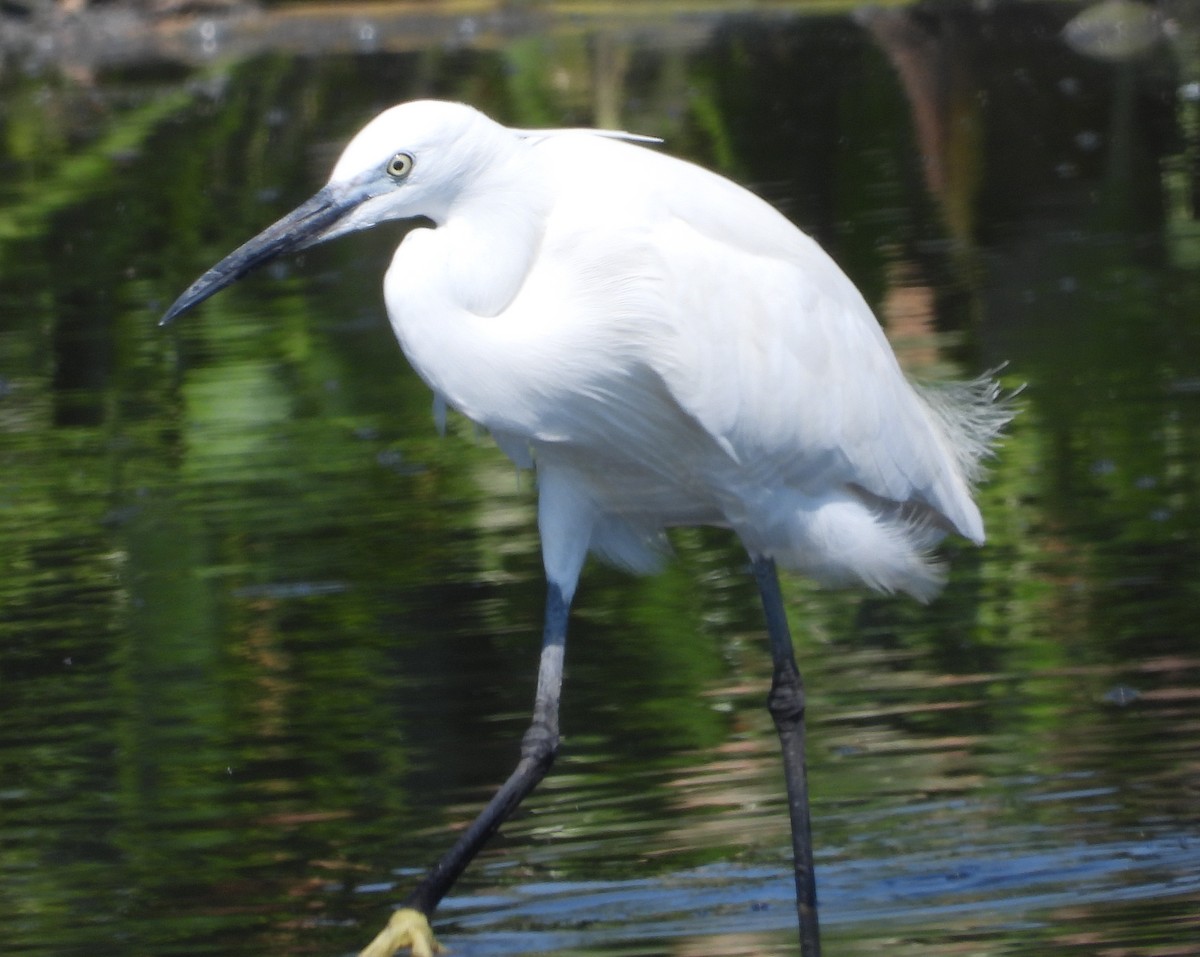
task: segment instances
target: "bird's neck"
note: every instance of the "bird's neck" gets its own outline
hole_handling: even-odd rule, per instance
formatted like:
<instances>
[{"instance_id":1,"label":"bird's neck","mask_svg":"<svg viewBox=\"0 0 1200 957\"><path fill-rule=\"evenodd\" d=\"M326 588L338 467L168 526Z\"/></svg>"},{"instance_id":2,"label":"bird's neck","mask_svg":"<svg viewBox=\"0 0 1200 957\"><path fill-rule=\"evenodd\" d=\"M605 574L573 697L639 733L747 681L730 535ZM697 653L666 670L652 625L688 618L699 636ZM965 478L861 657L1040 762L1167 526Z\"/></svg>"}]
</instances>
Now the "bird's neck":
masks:
<instances>
[{"instance_id":1,"label":"bird's neck","mask_svg":"<svg viewBox=\"0 0 1200 957\"><path fill-rule=\"evenodd\" d=\"M451 211L440 228L447 256L445 261L447 292L464 308L476 316L491 317L501 314L514 300L528 276L539 254L551 203L547 186L518 167L507 176L504 168L497 169L486 181L476 184Z\"/></svg>"}]
</instances>

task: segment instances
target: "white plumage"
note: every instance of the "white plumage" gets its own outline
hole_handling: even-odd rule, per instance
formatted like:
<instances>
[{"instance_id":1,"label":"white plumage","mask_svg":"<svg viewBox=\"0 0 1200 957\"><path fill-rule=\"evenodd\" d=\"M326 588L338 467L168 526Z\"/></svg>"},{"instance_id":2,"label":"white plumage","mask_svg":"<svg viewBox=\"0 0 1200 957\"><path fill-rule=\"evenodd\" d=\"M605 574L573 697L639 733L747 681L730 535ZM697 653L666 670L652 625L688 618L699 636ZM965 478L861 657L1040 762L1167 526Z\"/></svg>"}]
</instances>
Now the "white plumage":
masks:
<instances>
[{"instance_id":1,"label":"white plumage","mask_svg":"<svg viewBox=\"0 0 1200 957\"><path fill-rule=\"evenodd\" d=\"M386 304L397 336L412 365L441 399L487 429L519 466L537 465L541 497L539 512L548 576L571 592L587 549L635 570L654 568L667 526L702 523L732 527L750 550L831 585L855 582L929 599L942 581L929 550L948 529L982 543L983 524L970 492L977 461L1008 416L986 380L930 400L907 382L867 303L824 251L765 202L714 173L605 132L508 130L467 106L419 101L377 116L348 146L330 181L335 186L380 166L398 149L415 157L410 178L378 218L422 214L436 227L414 230L400 246L385 281Z\"/></svg>"}]
</instances>

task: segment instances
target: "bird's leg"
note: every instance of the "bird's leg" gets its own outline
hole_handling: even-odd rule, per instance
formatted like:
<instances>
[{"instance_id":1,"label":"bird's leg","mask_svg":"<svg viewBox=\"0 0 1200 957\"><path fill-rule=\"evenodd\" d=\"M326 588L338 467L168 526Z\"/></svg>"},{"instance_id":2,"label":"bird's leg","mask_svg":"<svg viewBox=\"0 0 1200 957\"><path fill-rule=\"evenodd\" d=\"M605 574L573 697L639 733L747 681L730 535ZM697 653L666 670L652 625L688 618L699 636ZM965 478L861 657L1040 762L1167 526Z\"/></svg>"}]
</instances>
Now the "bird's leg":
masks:
<instances>
[{"instance_id":1,"label":"bird's leg","mask_svg":"<svg viewBox=\"0 0 1200 957\"><path fill-rule=\"evenodd\" d=\"M569 602L559 585L551 583L548 590L543 641L532 722L523 739L519 763L509 778L455 844L428 873L393 915L387 926L361 953L359 957L388 957L401 947L411 947L414 957L429 957L442 949L433 936L428 922L436 907L481 848L548 772L557 754L559 738L559 704L563 672L563 661Z\"/></svg>"},{"instance_id":2,"label":"bird's leg","mask_svg":"<svg viewBox=\"0 0 1200 957\"><path fill-rule=\"evenodd\" d=\"M805 754L805 693L802 678L796 664L774 560L759 556L752 562L766 617L773 663L773 679L768 705L781 743L788 796L793 848L801 957L819 957L820 947Z\"/></svg>"}]
</instances>

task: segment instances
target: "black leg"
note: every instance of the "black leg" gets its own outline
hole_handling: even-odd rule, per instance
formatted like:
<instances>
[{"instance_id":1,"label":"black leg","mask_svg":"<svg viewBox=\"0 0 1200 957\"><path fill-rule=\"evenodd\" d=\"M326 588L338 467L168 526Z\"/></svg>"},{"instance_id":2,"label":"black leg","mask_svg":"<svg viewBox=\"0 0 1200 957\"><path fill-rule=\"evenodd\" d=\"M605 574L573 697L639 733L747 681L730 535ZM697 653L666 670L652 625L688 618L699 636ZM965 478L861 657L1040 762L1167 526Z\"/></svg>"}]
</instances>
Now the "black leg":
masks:
<instances>
[{"instance_id":1,"label":"black leg","mask_svg":"<svg viewBox=\"0 0 1200 957\"><path fill-rule=\"evenodd\" d=\"M569 605L560 588L552 582L548 590L543 641L532 724L523 738L520 760L515 770L489 803L455 844L429 872L396 912L386 928L361 953L360 957L389 957L399 947L410 946L415 957L425 957L440 950L429 929L428 920L439 903L483 846L548 772L557 754L559 738L559 704L563 672L563 659Z\"/></svg>"},{"instance_id":2,"label":"black leg","mask_svg":"<svg viewBox=\"0 0 1200 957\"><path fill-rule=\"evenodd\" d=\"M781 744L789 803L800 936L801 957L820 957L820 946L805 754L805 693L802 679L795 661L791 637L787 623L775 565L772 559L759 557L752 561L765 612L773 662L773 680L768 704Z\"/></svg>"}]
</instances>

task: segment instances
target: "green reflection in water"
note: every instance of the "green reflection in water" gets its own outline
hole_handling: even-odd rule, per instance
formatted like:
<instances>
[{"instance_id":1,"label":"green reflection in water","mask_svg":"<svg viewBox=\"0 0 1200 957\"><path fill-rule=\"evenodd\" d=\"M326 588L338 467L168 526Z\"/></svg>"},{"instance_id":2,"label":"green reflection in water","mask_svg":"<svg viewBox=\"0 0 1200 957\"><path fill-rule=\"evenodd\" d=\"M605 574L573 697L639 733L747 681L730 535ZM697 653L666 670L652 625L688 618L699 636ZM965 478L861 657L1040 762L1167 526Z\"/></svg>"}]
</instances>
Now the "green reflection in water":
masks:
<instances>
[{"instance_id":1,"label":"green reflection in water","mask_svg":"<svg viewBox=\"0 0 1200 957\"><path fill-rule=\"evenodd\" d=\"M462 96L515 124L604 122L668 136L670 148L737 174L826 241L880 309L914 369L979 369L1006 359L1027 404L981 493L992 539L984 551L951 546L954 579L933 607L788 586L812 704L812 772L828 934L837 953L1045 953L1087 940L1153 954L1195 939L1197 659L1195 652L1197 285L1183 250L1196 232L1178 158L1196 147L1165 66L1113 69L1062 52L1054 12L1033 3L1017 10L863 28L841 18L730 19L713 32L551 32L484 49L311 59L271 56L213 72L198 86L121 75L101 79L98 116L83 109L93 94L62 80L4 79L0 256L0 936L16 954L342 952L358 945L405 880L434 857L508 770L527 717L542 598L530 483L460 420L439 440L430 422L428 393L402 362L383 318L378 284L398 231L348 239L239 285L166 333L153 327L158 309L201 269L318 187L339 144L379 107L417 95ZM768 670L755 594L726 535L697 529L676 536L677 562L652 580L589 568L571 640L560 768L466 877L444 920L461 952L764 953L790 946L785 823L774 743L762 703ZM904 66L915 41L949 81L943 124L921 119L926 78ZM619 899L590 899L596 879Z\"/></svg>"}]
</instances>

